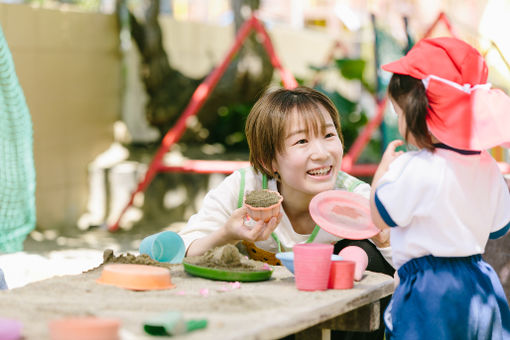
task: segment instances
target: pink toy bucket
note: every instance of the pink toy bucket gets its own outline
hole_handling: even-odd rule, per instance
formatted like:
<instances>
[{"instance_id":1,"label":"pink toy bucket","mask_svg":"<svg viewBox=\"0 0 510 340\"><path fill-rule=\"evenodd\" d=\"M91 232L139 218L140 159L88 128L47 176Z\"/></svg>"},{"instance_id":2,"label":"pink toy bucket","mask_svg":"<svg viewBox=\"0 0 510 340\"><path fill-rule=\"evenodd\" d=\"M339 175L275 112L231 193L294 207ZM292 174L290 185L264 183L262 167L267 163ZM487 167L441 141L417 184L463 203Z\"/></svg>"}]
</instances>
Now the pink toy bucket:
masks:
<instances>
[{"instance_id":1,"label":"pink toy bucket","mask_svg":"<svg viewBox=\"0 0 510 340\"><path fill-rule=\"evenodd\" d=\"M306 291L325 290L328 288L328 283L331 264L331 257L334 247L330 244L323 244L310 243L306 244L298 244L293 247L294 255L294 262L295 280L297 289Z\"/></svg>"}]
</instances>

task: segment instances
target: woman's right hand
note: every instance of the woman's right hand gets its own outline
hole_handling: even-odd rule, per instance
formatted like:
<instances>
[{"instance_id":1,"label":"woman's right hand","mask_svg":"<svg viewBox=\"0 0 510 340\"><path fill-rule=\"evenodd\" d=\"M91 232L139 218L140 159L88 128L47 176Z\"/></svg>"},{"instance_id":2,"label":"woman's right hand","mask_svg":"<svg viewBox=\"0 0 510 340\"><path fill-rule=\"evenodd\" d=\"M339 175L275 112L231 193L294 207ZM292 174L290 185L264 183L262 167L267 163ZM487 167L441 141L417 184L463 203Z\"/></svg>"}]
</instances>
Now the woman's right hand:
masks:
<instances>
[{"instance_id":1,"label":"woman's right hand","mask_svg":"<svg viewBox=\"0 0 510 340\"><path fill-rule=\"evenodd\" d=\"M233 212L231 216L223 227L204 237L194 240L188 247L186 254L186 256L196 256L201 255L208 250L229 243L235 243L241 240L253 242L265 240L269 238L271 234L276 228L280 222L283 215L281 213L276 217L272 217L266 224L262 221L257 221L253 227L249 227L245 225L245 217L247 214L247 210L245 207L241 207Z\"/></svg>"},{"instance_id":2,"label":"woman's right hand","mask_svg":"<svg viewBox=\"0 0 510 340\"><path fill-rule=\"evenodd\" d=\"M244 206L235 210L225 225L225 231L229 239L233 241L244 240L252 242L260 241L268 239L273 231L274 231L280 222L283 215L281 213L276 217L272 217L267 223L262 220L256 221L253 227L249 227L245 225L245 218L247 214L247 210Z\"/></svg>"}]
</instances>

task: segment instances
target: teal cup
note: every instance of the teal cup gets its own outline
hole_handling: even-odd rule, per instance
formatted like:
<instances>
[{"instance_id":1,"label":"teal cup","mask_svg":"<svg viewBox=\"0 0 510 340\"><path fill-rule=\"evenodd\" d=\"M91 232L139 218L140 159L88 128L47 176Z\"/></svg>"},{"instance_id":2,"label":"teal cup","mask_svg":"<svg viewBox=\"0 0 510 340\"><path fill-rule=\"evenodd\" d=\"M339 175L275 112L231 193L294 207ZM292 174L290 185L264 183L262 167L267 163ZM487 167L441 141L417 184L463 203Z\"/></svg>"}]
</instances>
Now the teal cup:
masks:
<instances>
[{"instance_id":1,"label":"teal cup","mask_svg":"<svg viewBox=\"0 0 510 340\"><path fill-rule=\"evenodd\" d=\"M147 254L153 259L159 262L164 262L176 264L177 263L181 263L185 254L185 246L183 240L177 233L170 231L165 231L145 237L142 241L139 248L140 254Z\"/></svg>"}]
</instances>

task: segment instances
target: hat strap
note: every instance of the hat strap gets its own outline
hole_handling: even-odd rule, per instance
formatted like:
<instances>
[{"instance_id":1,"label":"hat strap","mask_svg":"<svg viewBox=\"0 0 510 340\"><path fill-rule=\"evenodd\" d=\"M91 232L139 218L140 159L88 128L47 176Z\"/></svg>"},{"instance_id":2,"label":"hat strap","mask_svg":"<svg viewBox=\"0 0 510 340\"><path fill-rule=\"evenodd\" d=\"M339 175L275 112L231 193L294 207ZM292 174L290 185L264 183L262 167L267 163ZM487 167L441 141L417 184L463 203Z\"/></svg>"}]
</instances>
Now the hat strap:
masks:
<instances>
[{"instance_id":1,"label":"hat strap","mask_svg":"<svg viewBox=\"0 0 510 340\"><path fill-rule=\"evenodd\" d=\"M455 88L468 94L472 93L471 92L481 88L489 90L491 88L491 84L489 83L472 85L468 83L462 85L447 79L442 78L438 76L432 75L428 75L426 78L422 79L422 81L426 90L427 90L431 79L435 79L436 80L444 83Z\"/></svg>"}]
</instances>

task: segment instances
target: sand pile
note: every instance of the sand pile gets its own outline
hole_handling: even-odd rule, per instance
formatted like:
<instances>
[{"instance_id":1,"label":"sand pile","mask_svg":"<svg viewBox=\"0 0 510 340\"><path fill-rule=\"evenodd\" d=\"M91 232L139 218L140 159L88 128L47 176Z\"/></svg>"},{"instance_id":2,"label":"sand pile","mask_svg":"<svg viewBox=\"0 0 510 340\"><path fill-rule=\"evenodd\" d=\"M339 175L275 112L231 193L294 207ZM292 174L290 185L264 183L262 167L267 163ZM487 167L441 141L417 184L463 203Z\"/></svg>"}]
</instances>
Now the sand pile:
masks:
<instances>
[{"instance_id":1,"label":"sand pile","mask_svg":"<svg viewBox=\"0 0 510 340\"><path fill-rule=\"evenodd\" d=\"M244 272L254 271L269 270L268 265L263 262L251 260L241 254L235 245L228 244L226 245L212 249L200 256L189 257L185 258L184 262L194 265L223 270L238 271L246 271Z\"/></svg>"}]
</instances>

